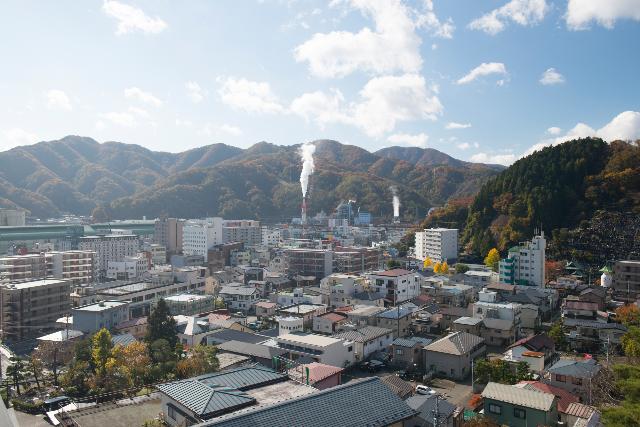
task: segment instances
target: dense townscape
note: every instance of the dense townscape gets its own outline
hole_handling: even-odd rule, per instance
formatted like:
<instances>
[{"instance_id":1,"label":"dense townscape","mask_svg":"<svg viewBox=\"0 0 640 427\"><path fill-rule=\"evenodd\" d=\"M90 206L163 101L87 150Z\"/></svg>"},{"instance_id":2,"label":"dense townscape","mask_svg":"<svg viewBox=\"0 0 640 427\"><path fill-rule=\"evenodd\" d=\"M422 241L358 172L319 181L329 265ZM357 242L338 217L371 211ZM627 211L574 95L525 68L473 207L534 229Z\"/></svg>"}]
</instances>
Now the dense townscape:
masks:
<instances>
[{"instance_id":1,"label":"dense townscape","mask_svg":"<svg viewBox=\"0 0 640 427\"><path fill-rule=\"evenodd\" d=\"M640 427L640 0L192 0L186 1L124 0L0 1L0 267L0 427Z\"/></svg>"}]
</instances>

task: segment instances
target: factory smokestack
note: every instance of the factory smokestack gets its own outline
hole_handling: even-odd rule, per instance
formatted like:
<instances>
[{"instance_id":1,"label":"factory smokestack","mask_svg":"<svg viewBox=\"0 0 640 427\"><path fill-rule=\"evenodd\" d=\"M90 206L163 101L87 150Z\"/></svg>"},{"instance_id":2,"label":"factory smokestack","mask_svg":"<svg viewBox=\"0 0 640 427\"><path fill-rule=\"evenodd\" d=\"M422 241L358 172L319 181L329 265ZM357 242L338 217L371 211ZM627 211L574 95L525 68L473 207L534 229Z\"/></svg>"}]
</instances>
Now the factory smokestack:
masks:
<instances>
[{"instance_id":1,"label":"factory smokestack","mask_svg":"<svg viewBox=\"0 0 640 427\"><path fill-rule=\"evenodd\" d=\"M392 202L393 203L394 221L398 221L399 220L400 212L400 200L397 192L397 188L395 186L391 186L390 189L392 193L393 197Z\"/></svg>"},{"instance_id":2,"label":"factory smokestack","mask_svg":"<svg viewBox=\"0 0 640 427\"><path fill-rule=\"evenodd\" d=\"M302 221L304 225L307 220L307 194L310 176L315 170L313 155L316 149L315 145L308 143L304 143L300 148L299 153L303 163L300 178L301 189L303 198L302 207Z\"/></svg>"}]
</instances>

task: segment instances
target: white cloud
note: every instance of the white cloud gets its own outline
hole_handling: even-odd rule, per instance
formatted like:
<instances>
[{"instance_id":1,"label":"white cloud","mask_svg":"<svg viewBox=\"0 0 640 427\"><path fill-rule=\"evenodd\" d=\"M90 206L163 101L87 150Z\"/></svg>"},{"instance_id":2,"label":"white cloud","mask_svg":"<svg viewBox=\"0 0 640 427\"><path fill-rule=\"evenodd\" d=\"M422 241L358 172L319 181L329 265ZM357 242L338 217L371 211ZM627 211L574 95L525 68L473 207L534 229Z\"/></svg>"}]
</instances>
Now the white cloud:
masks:
<instances>
[{"instance_id":1,"label":"white cloud","mask_svg":"<svg viewBox=\"0 0 640 427\"><path fill-rule=\"evenodd\" d=\"M454 122L450 122L446 124L445 129L449 130L462 129L470 128L471 127L471 123L462 123Z\"/></svg>"},{"instance_id":2,"label":"white cloud","mask_svg":"<svg viewBox=\"0 0 640 427\"><path fill-rule=\"evenodd\" d=\"M131 113L139 116L143 118L150 118L150 114L145 110L137 107L129 107L128 110Z\"/></svg>"},{"instance_id":3,"label":"white cloud","mask_svg":"<svg viewBox=\"0 0 640 427\"><path fill-rule=\"evenodd\" d=\"M226 124L224 124L219 127L220 132L221 131L229 135L234 136L239 136L243 134L242 130L238 127Z\"/></svg>"},{"instance_id":4,"label":"white cloud","mask_svg":"<svg viewBox=\"0 0 640 427\"><path fill-rule=\"evenodd\" d=\"M125 127L132 127L136 125L136 121L134 115L130 113L126 112L109 112L101 114L101 117L109 121L114 124Z\"/></svg>"},{"instance_id":5,"label":"white cloud","mask_svg":"<svg viewBox=\"0 0 640 427\"><path fill-rule=\"evenodd\" d=\"M125 89L124 94L126 98L130 99L134 99L138 101L149 105L155 107L159 107L163 105L163 101L156 97L150 92L146 92L136 87L133 87Z\"/></svg>"},{"instance_id":6,"label":"white cloud","mask_svg":"<svg viewBox=\"0 0 640 427\"><path fill-rule=\"evenodd\" d=\"M116 1L104 1L102 9L108 15L116 19L118 22L116 33L118 35L122 35L136 31L140 31L144 33L151 34L159 33L165 29L167 25L161 18L157 17L152 18L145 14L141 9Z\"/></svg>"},{"instance_id":7,"label":"white cloud","mask_svg":"<svg viewBox=\"0 0 640 427\"><path fill-rule=\"evenodd\" d=\"M495 9L470 23L467 27L474 30L480 30L491 35L494 35L504 30L506 26L509 22L513 22L523 26L535 25L543 20L549 8L545 0L512 0L500 8Z\"/></svg>"},{"instance_id":8,"label":"white cloud","mask_svg":"<svg viewBox=\"0 0 640 427\"><path fill-rule=\"evenodd\" d=\"M513 154L495 154L481 153L477 153L471 156L470 161L478 163L499 164L507 166L517 160L517 156Z\"/></svg>"},{"instance_id":9,"label":"white cloud","mask_svg":"<svg viewBox=\"0 0 640 427\"><path fill-rule=\"evenodd\" d=\"M331 5L347 3L374 21L375 30L365 27L356 33L347 31L335 31L328 33L316 33L307 41L295 48L294 55L297 62L307 62L311 73L319 77L343 77L357 70L378 74L384 74L398 71L412 73L420 70L422 63L420 52L421 38L414 32L418 24L411 18L411 10L399 0L336 0Z\"/></svg>"},{"instance_id":10,"label":"white cloud","mask_svg":"<svg viewBox=\"0 0 640 427\"><path fill-rule=\"evenodd\" d=\"M569 0L565 17L568 28L575 30L587 30L593 21L604 27L609 29L613 28L617 20L622 19L628 19L640 21L640 4L634 0L602 0L598 1L590 0Z\"/></svg>"},{"instance_id":11,"label":"white cloud","mask_svg":"<svg viewBox=\"0 0 640 427\"><path fill-rule=\"evenodd\" d=\"M286 110L272 91L269 83L250 81L243 78L228 77L217 79L222 84L218 92L223 102L236 110L242 110L251 113L284 113Z\"/></svg>"},{"instance_id":12,"label":"white cloud","mask_svg":"<svg viewBox=\"0 0 640 427\"><path fill-rule=\"evenodd\" d=\"M565 82L565 77L554 69L556 68L548 68L542 75L539 82L544 85L553 85L560 84Z\"/></svg>"},{"instance_id":13,"label":"white cloud","mask_svg":"<svg viewBox=\"0 0 640 427\"><path fill-rule=\"evenodd\" d=\"M328 123L348 123L352 121L344 110L344 98L341 92L337 89L333 89L330 94L319 91L304 94L292 101L290 108L291 112L304 118L307 122L312 121L316 122L320 127L324 127Z\"/></svg>"},{"instance_id":14,"label":"white cloud","mask_svg":"<svg viewBox=\"0 0 640 427\"><path fill-rule=\"evenodd\" d=\"M35 134L20 128L10 128L12 129L2 130L2 141L0 141L0 150L8 150L15 147L23 145L29 145L37 142L38 138Z\"/></svg>"},{"instance_id":15,"label":"white cloud","mask_svg":"<svg viewBox=\"0 0 640 427\"><path fill-rule=\"evenodd\" d=\"M457 79L457 84L461 85L470 83L480 77L493 74L503 75L507 75L507 71L505 65L502 63L494 62L489 63L483 63L478 66L472 70L467 74L458 80ZM497 84L501 86L504 82L504 80L500 80Z\"/></svg>"},{"instance_id":16,"label":"white cloud","mask_svg":"<svg viewBox=\"0 0 640 427\"><path fill-rule=\"evenodd\" d=\"M469 149L471 146L471 144L467 142L463 142L456 145L458 149L465 150Z\"/></svg>"},{"instance_id":17,"label":"white cloud","mask_svg":"<svg viewBox=\"0 0 640 427\"><path fill-rule=\"evenodd\" d=\"M53 110L71 111L72 107L70 99L64 91L56 89L51 89L44 94L46 99L46 105L48 109Z\"/></svg>"},{"instance_id":18,"label":"white cloud","mask_svg":"<svg viewBox=\"0 0 640 427\"><path fill-rule=\"evenodd\" d=\"M203 100L206 95L206 93L200 86L197 82L190 81L185 84L185 86L189 98L195 103L199 103Z\"/></svg>"},{"instance_id":19,"label":"white cloud","mask_svg":"<svg viewBox=\"0 0 640 427\"><path fill-rule=\"evenodd\" d=\"M416 23L418 28L425 28L431 31L434 36L447 39L452 39L455 27L451 18L449 18L445 21L441 22L434 12L433 0L424 0L424 12L419 15Z\"/></svg>"},{"instance_id":20,"label":"white cloud","mask_svg":"<svg viewBox=\"0 0 640 427\"><path fill-rule=\"evenodd\" d=\"M411 146L423 148L426 148L429 137L426 133L420 133L415 135L402 133L390 135L387 139L387 141L394 144L398 144Z\"/></svg>"},{"instance_id":21,"label":"white cloud","mask_svg":"<svg viewBox=\"0 0 640 427\"><path fill-rule=\"evenodd\" d=\"M356 125L364 131L369 136L378 137L387 132L393 131L397 122L418 119L428 119L435 120L438 115L442 113L443 107L438 97L429 90L423 77L415 74L407 74L402 76L384 76L371 79L360 92L361 101L354 105L352 109L353 119Z\"/></svg>"},{"instance_id":22,"label":"white cloud","mask_svg":"<svg viewBox=\"0 0 640 427\"><path fill-rule=\"evenodd\" d=\"M193 126L193 122L187 119L183 119L177 118L175 120L175 125L179 127L185 127L189 128Z\"/></svg>"},{"instance_id":23,"label":"white cloud","mask_svg":"<svg viewBox=\"0 0 640 427\"><path fill-rule=\"evenodd\" d=\"M558 127L551 127L547 129L547 133L551 135L558 135L561 133L562 129Z\"/></svg>"},{"instance_id":24,"label":"white cloud","mask_svg":"<svg viewBox=\"0 0 640 427\"><path fill-rule=\"evenodd\" d=\"M564 135L553 138L543 140L529 148L525 153L525 156L545 147L559 144L574 139L589 137L598 137L609 142L616 140L635 140L640 139L640 112L634 111L626 111L619 114L598 130L584 123L578 123ZM548 133L551 129L555 130L560 128L549 128ZM559 130L556 134L560 134Z\"/></svg>"}]
</instances>

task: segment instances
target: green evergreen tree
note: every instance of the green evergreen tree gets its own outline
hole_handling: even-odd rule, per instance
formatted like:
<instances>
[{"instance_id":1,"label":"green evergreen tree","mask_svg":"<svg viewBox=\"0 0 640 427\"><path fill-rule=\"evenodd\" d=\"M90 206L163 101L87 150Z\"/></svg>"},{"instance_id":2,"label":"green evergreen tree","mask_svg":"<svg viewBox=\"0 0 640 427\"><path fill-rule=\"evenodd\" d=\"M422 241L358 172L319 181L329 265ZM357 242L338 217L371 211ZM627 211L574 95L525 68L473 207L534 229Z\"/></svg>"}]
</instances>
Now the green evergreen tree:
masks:
<instances>
[{"instance_id":1,"label":"green evergreen tree","mask_svg":"<svg viewBox=\"0 0 640 427\"><path fill-rule=\"evenodd\" d=\"M171 315L168 306L164 300L165 299L160 299L149 315L147 321L147 333L145 338L147 343L151 344L160 339L166 340L171 348L175 348L176 344L178 340L177 335L175 319Z\"/></svg>"}]
</instances>

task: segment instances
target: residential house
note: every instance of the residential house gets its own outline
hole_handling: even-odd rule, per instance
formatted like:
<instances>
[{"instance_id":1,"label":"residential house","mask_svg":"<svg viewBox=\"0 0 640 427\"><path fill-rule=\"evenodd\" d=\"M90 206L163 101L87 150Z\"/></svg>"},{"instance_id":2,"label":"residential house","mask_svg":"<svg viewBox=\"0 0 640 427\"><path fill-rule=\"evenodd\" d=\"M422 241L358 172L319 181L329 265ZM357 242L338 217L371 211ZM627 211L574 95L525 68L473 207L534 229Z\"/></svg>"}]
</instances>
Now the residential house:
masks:
<instances>
[{"instance_id":1,"label":"residential house","mask_svg":"<svg viewBox=\"0 0 640 427\"><path fill-rule=\"evenodd\" d=\"M579 301L566 299L562 307L562 318L585 319L589 319L596 320L598 317L598 304L596 303Z\"/></svg>"},{"instance_id":2,"label":"residential house","mask_svg":"<svg viewBox=\"0 0 640 427\"><path fill-rule=\"evenodd\" d=\"M563 327L569 331L567 338L573 350L587 352L596 351L604 345L610 348L621 345L622 336L627 332L627 327L619 323L606 323L601 321L575 318L565 318L563 322Z\"/></svg>"},{"instance_id":3,"label":"residential house","mask_svg":"<svg viewBox=\"0 0 640 427\"><path fill-rule=\"evenodd\" d=\"M398 396L403 399L405 399L413 395L415 390L413 385L409 382L402 379L396 374L389 374L391 375L386 375L380 378L384 384L388 387Z\"/></svg>"},{"instance_id":4,"label":"residential house","mask_svg":"<svg viewBox=\"0 0 640 427\"><path fill-rule=\"evenodd\" d=\"M396 367L411 371L419 370L423 365L424 359L422 353L424 347L434 341L428 338L416 337L408 337L406 338L396 338L391 344L390 351L392 364Z\"/></svg>"},{"instance_id":5,"label":"residential house","mask_svg":"<svg viewBox=\"0 0 640 427\"><path fill-rule=\"evenodd\" d=\"M515 386L489 382L482 393L484 409L484 415L499 425L507 425L511 427L546 426L555 426L558 420L557 399L555 395L537 390L532 390Z\"/></svg>"},{"instance_id":6,"label":"residential house","mask_svg":"<svg viewBox=\"0 0 640 427\"><path fill-rule=\"evenodd\" d=\"M590 286L580 291L579 296L579 300L583 302L589 302L597 304L598 310L602 311L606 309L607 293L607 289L603 287L599 286Z\"/></svg>"},{"instance_id":7,"label":"residential house","mask_svg":"<svg viewBox=\"0 0 640 427\"><path fill-rule=\"evenodd\" d=\"M417 394L405 400L408 406L417 412L413 418L404 423L404 427L434 427L436 409L438 414L437 427L457 427L462 425L464 412L462 407L458 407L442 397L438 395L423 395Z\"/></svg>"},{"instance_id":8,"label":"residential house","mask_svg":"<svg viewBox=\"0 0 640 427\"><path fill-rule=\"evenodd\" d=\"M129 320L129 302L106 300L72 309L73 327L86 333L93 333L98 331L103 328L110 329L115 329L117 325L125 321Z\"/></svg>"},{"instance_id":9,"label":"residential house","mask_svg":"<svg viewBox=\"0 0 640 427\"><path fill-rule=\"evenodd\" d=\"M115 328L118 333L125 334L125 333L130 334L136 338L139 339L143 338L146 334L147 330L147 317L141 317L128 320L117 324Z\"/></svg>"},{"instance_id":10,"label":"residential house","mask_svg":"<svg viewBox=\"0 0 640 427\"><path fill-rule=\"evenodd\" d=\"M310 358L314 361L338 367L345 367L351 365L355 360L355 347L354 343L343 339L316 334L295 332L290 334L281 335L276 338L279 348L286 350L290 353L293 360L303 357Z\"/></svg>"},{"instance_id":11,"label":"residential house","mask_svg":"<svg viewBox=\"0 0 640 427\"><path fill-rule=\"evenodd\" d=\"M254 312L256 304L260 297L259 292L254 286L248 286L238 283L230 283L232 284L222 286L219 293L219 297L222 298L228 309L235 311L241 311L247 313Z\"/></svg>"},{"instance_id":12,"label":"residential house","mask_svg":"<svg viewBox=\"0 0 640 427\"><path fill-rule=\"evenodd\" d=\"M527 361L530 365L530 369L539 373L549 364L554 362L557 357L555 350L555 343L545 334L539 334L537 335L524 338L512 344L504 353L503 360L515 363L522 361Z\"/></svg>"},{"instance_id":13,"label":"residential house","mask_svg":"<svg viewBox=\"0 0 640 427\"><path fill-rule=\"evenodd\" d=\"M366 326L356 330L346 331L333 335L333 337L343 339L354 343L355 347L355 360L358 361L366 360L374 353L386 350L393 340L392 329L370 326Z\"/></svg>"},{"instance_id":14,"label":"residential house","mask_svg":"<svg viewBox=\"0 0 640 427\"><path fill-rule=\"evenodd\" d=\"M554 395L557 399L557 409L561 419L562 419L563 415L572 403L577 403L579 399L574 395L563 389L538 381L521 381L515 386L527 389L540 391ZM569 424L567 425L571 426L574 424Z\"/></svg>"},{"instance_id":15,"label":"residential house","mask_svg":"<svg viewBox=\"0 0 640 427\"><path fill-rule=\"evenodd\" d=\"M441 329L444 330L449 329L452 325L454 321L462 317L466 317L470 315L470 308L466 307L443 307L440 309L440 313L442 316L440 323Z\"/></svg>"},{"instance_id":16,"label":"residential house","mask_svg":"<svg viewBox=\"0 0 640 427\"><path fill-rule=\"evenodd\" d=\"M289 306L279 308L276 312L277 315L285 317L289 317L291 316L303 318L303 323L305 328L311 329L313 325L313 318L326 312L327 306L322 304L296 304Z\"/></svg>"},{"instance_id":17,"label":"residential house","mask_svg":"<svg viewBox=\"0 0 640 427\"><path fill-rule=\"evenodd\" d=\"M256 317L260 320L264 318L267 318L275 316L276 310L278 306L276 303L267 301L260 301L255 304L255 309Z\"/></svg>"},{"instance_id":18,"label":"residential house","mask_svg":"<svg viewBox=\"0 0 640 427\"><path fill-rule=\"evenodd\" d=\"M420 294L421 275L402 269L393 269L391 270L383 271L367 274L366 276L370 283L371 289L378 293L382 293L386 295L385 299L392 305L396 305L401 302L413 299Z\"/></svg>"},{"instance_id":19,"label":"residential house","mask_svg":"<svg viewBox=\"0 0 640 427\"><path fill-rule=\"evenodd\" d=\"M400 398L396 395L377 377L371 377L327 389L311 394L283 401L277 404L259 407L255 409L241 412L202 424L201 427L290 427L294 425L309 427L342 426L356 426L400 427L416 413ZM319 412L312 408L330 408L330 410Z\"/></svg>"},{"instance_id":20,"label":"residential house","mask_svg":"<svg viewBox=\"0 0 640 427\"><path fill-rule=\"evenodd\" d=\"M348 317L346 314L338 312L329 312L317 316L313 318L313 332L320 333L328 334L330 335L336 333L340 328L340 326L348 322Z\"/></svg>"},{"instance_id":21,"label":"residential house","mask_svg":"<svg viewBox=\"0 0 640 427\"><path fill-rule=\"evenodd\" d=\"M424 365L426 370L442 375L455 380L462 380L468 377L471 373L472 360L482 357L486 354L486 347L483 339L477 336L463 332L453 332L445 337L435 341L424 348Z\"/></svg>"},{"instance_id":22,"label":"residential house","mask_svg":"<svg viewBox=\"0 0 640 427\"><path fill-rule=\"evenodd\" d=\"M543 380L546 383L566 390L579 397L581 402L588 402L593 379L599 374L601 367L594 359L577 360L569 359L561 359L554 364L547 370L547 374Z\"/></svg>"},{"instance_id":23,"label":"residential house","mask_svg":"<svg viewBox=\"0 0 640 427\"><path fill-rule=\"evenodd\" d=\"M596 408L576 402L567 405L569 406L564 411L560 413L560 419L568 426L599 426L603 424L600 421L600 412Z\"/></svg>"},{"instance_id":24,"label":"residential house","mask_svg":"<svg viewBox=\"0 0 640 427\"><path fill-rule=\"evenodd\" d=\"M313 387L319 390L322 390L337 386L342 384L342 374L344 370L343 368L324 364L316 362L298 365L294 368L289 369L288 373L290 378L294 380Z\"/></svg>"},{"instance_id":25,"label":"residential house","mask_svg":"<svg viewBox=\"0 0 640 427\"><path fill-rule=\"evenodd\" d=\"M375 315L376 325L383 328L392 329L394 338L407 336L410 332L411 321L413 312L412 308L402 307L398 306L379 313Z\"/></svg>"},{"instance_id":26,"label":"residential house","mask_svg":"<svg viewBox=\"0 0 640 427\"><path fill-rule=\"evenodd\" d=\"M356 325L361 326L371 325L372 326L377 326L377 320L376 316L381 313L386 311L385 307L371 306L355 306L352 310L346 311L348 317L350 322Z\"/></svg>"}]
</instances>

